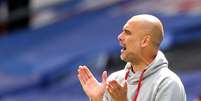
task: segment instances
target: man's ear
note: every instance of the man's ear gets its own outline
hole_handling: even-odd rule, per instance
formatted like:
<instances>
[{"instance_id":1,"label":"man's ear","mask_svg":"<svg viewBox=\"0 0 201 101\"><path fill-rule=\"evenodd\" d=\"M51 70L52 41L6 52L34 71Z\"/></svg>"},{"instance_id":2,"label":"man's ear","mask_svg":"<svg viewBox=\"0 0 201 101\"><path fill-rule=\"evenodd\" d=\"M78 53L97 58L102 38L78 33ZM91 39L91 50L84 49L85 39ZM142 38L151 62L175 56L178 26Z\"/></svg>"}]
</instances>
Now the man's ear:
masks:
<instances>
[{"instance_id":1,"label":"man's ear","mask_svg":"<svg viewBox=\"0 0 201 101\"><path fill-rule=\"evenodd\" d=\"M150 46L151 40L151 36L149 35L145 35L141 41L141 47L143 47L143 48L148 46L149 44Z\"/></svg>"}]
</instances>

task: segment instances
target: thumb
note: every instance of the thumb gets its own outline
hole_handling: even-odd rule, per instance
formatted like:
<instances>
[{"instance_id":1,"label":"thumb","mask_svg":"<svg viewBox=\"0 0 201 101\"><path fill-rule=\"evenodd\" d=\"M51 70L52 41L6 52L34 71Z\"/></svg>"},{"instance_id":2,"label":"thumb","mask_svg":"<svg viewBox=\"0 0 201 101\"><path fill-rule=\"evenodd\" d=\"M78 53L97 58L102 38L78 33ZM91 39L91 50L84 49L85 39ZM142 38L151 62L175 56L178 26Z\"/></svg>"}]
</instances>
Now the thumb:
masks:
<instances>
[{"instance_id":1,"label":"thumb","mask_svg":"<svg viewBox=\"0 0 201 101\"><path fill-rule=\"evenodd\" d=\"M105 84L106 84L107 78L107 71L104 71L102 74L102 83Z\"/></svg>"}]
</instances>

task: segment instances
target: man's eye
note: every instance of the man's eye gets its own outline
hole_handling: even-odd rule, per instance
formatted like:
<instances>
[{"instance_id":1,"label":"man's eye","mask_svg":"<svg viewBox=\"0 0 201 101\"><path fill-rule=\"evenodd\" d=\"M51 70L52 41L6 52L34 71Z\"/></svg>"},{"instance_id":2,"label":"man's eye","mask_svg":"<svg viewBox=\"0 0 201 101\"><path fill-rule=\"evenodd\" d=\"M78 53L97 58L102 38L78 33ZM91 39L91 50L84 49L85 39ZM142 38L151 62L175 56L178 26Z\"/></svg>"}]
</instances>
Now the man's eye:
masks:
<instances>
[{"instance_id":1,"label":"man's eye","mask_svg":"<svg viewBox=\"0 0 201 101\"><path fill-rule=\"evenodd\" d=\"M125 34L130 35L131 33L126 31Z\"/></svg>"}]
</instances>

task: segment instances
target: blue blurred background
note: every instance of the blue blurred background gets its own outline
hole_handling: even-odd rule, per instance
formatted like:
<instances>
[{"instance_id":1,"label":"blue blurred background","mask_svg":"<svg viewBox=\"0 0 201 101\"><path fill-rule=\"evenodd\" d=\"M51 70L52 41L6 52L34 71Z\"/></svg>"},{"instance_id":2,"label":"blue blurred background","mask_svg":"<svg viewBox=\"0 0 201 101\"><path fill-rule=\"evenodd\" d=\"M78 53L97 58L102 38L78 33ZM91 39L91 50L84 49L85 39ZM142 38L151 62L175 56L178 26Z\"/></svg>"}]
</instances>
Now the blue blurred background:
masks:
<instances>
[{"instance_id":1,"label":"blue blurred background","mask_svg":"<svg viewBox=\"0 0 201 101\"><path fill-rule=\"evenodd\" d=\"M120 51L120 47L117 40L117 36L121 31L123 26L130 17L137 14L143 14L143 13L155 15L161 19L164 25L165 31L165 38L161 46L161 50L165 53L170 65L170 69L177 73L181 78L184 84L187 95L187 101L192 101L201 94L201 20L201 0L0 0L0 101L88 101L87 97L84 93L77 78L77 67L80 65L88 65L92 71L99 80L103 70L108 70L110 73L116 70L123 68L125 63L121 61L119 57Z\"/></svg>"}]
</instances>

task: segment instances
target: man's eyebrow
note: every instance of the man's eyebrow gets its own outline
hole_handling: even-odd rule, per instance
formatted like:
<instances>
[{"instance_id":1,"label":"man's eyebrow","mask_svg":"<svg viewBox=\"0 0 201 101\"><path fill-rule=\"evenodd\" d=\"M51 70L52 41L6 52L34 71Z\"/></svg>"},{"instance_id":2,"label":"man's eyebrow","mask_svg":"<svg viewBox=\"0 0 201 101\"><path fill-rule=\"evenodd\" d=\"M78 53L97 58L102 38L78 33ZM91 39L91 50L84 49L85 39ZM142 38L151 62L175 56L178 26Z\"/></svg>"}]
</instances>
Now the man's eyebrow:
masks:
<instances>
[{"instance_id":1,"label":"man's eyebrow","mask_svg":"<svg viewBox=\"0 0 201 101\"><path fill-rule=\"evenodd\" d=\"M131 34L131 32L129 30L125 29L124 30L125 32Z\"/></svg>"}]
</instances>

